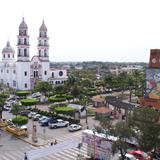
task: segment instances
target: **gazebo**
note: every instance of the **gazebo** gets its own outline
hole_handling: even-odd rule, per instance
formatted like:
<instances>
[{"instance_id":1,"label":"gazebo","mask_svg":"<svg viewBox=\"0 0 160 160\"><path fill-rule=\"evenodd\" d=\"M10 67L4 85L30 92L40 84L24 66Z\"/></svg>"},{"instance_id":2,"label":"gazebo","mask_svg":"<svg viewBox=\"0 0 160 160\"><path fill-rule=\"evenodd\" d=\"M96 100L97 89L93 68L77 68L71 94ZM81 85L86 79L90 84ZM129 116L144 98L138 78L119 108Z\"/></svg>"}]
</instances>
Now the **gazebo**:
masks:
<instances>
[{"instance_id":1,"label":"gazebo","mask_svg":"<svg viewBox=\"0 0 160 160\"><path fill-rule=\"evenodd\" d=\"M99 96L100 95L92 97L93 107L101 107L106 105L106 102L105 97Z\"/></svg>"},{"instance_id":2,"label":"gazebo","mask_svg":"<svg viewBox=\"0 0 160 160\"><path fill-rule=\"evenodd\" d=\"M98 119L102 118L103 117L109 117L111 115L112 111L111 109L104 107L101 107L93 109L95 110L95 118Z\"/></svg>"}]
</instances>

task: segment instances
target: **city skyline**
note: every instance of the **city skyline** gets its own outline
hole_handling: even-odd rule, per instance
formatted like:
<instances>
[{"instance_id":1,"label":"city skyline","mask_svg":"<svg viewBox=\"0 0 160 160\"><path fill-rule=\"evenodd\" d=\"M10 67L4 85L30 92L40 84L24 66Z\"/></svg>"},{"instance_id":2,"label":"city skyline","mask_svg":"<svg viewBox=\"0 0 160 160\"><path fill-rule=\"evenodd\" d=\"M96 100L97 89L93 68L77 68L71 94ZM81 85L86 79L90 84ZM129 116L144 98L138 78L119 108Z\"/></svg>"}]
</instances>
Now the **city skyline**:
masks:
<instances>
[{"instance_id":1,"label":"city skyline","mask_svg":"<svg viewBox=\"0 0 160 160\"><path fill-rule=\"evenodd\" d=\"M48 0L44 1L40 0L31 1L17 0L13 1L8 0L1 2L0 9L1 28L0 33L0 52L5 47L8 39L17 54L17 42L18 28L23 16L28 26L28 30L30 37L30 60L33 55L37 54L37 40L39 29L43 19L48 29L49 42L50 48L49 53L50 61L95 61L130 62L148 62L149 60L150 49L160 48L160 26L159 17L160 13L159 6L160 2L157 0L153 1L149 0L148 1L144 0L139 1L137 0L132 1L124 0L119 1L117 0L83 0L79 1L75 0L59 1L54 0L50 1Z\"/></svg>"}]
</instances>

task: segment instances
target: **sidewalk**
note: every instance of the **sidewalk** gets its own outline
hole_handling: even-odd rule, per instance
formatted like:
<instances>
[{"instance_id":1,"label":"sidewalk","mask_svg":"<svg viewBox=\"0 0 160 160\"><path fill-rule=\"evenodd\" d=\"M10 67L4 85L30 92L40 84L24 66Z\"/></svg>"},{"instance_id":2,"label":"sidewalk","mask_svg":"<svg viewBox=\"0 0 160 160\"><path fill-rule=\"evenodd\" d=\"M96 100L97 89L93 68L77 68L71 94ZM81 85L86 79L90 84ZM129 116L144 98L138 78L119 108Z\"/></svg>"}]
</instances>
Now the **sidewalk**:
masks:
<instances>
[{"instance_id":1,"label":"sidewalk","mask_svg":"<svg viewBox=\"0 0 160 160\"><path fill-rule=\"evenodd\" d=\"M39 137L37 137L37 141L36 142L32 139L32 135L31 134L27 137L16 137L22 140L27 143L29 143L29 144L34 146L37 147L43 146L49 144L49 141L47 140L45 140Z\"/></svg>"}]
</instances>

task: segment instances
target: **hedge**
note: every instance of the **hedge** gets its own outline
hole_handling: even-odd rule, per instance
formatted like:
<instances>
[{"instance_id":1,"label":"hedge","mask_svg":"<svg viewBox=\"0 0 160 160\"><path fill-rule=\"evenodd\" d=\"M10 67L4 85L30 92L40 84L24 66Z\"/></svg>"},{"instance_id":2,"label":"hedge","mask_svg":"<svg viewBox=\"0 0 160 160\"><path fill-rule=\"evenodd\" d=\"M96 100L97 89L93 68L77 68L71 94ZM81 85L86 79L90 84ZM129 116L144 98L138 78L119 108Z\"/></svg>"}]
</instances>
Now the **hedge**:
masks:
<instances>
[{"instance_id":1,"label":"hedge","mask_svg":"<svg viewBox=\"0 0 160 160\"><path fill-rule=\"evenodd\" d=\"M28 118L24 116L18 116L14 118L13 117L12 122L15 124L20 125L24 125L28 123Z\"/></svg>"},{"instance_id":2,"label":"hedge","mask_svg":"<svg viewBox=\"0 0 160 160\"><path fill-rule=\"evenodd\" d=\"M22 99L21 101L22 105L27 106L29 106L37 104L37 103L40 101L34 98L29 98L27 99Z\"/></svg>"},{"instance_id":3,"label":"hedge","mask_svg":"<svg viewBox=\"0 0 160 160\"><path fill-rule=\"evenodd\" d=\"M9 94L4 93L0 93L0 97L3 98L8 98L9 96Z\"/></svg>"},{"instance_id":4,"label":"hedge","mask_svg":"<svg viewBox=\"0 0 160 160\"><path fill-rule=\"evenodd\" d=\"M71 107L57 107L53 110L58 114L70 115L74 115L73 114L75 111L75 109Z\"/></svg>"},{"instance_id":5,"label":"hedge","mask_svg":"<svg viewBox=\"0 0 160 160\"><path fill-rule=\"evenodd\" d=\"M66 98L64 97L57 97L53 96L55 97L49 97L49 101L54 102L59 102L66 101Z\"/></svg>"},{"instance_id":6,"label":"hedge","mask_svg":"<svg viewBox=\"0 0 160 160\"><path fill-rule=\"evenodd\" d=\"M17 91L16 94L18 96L25 96L31 93L29 92L31 91Z\"/></svg>"}]
</instances>

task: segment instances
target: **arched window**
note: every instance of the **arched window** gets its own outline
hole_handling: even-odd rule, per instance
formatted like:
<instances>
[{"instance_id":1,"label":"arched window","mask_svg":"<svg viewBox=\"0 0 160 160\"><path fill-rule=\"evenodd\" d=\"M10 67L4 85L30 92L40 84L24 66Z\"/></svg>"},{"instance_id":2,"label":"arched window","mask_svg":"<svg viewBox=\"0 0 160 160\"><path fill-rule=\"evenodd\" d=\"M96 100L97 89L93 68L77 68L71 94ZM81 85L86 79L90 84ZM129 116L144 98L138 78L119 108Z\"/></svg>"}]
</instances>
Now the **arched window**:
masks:
<instances>
[{"instance_id":1,"label":"arched window","mask_svg":"<svg viewBox=\"0 0 160 160\"><path fill-rule=\"evenodd\" d=\"M45 39L44 41L44 45L47 45L47 41Z\"/></svg>"},{"instance_id":2,"label":"arched window","mask_svg":"<svg viewBox=\"0 0 160 160\"><path fill-rule=\"evenodd\" d=\"M26 37L24 40L24 43L26 46L27 42Z\"/></svg>"},{"instance_id":3,"label":"arched window","mask_svg":"<svg viewBox=\"0 0 160 160\"><path fill-rule=\"evenodd\" d=\"M41 50L39 50L39 55L41 58Z\"/></svg>"},{"instance_id":4,"label":"arched window","mask_svg":"<svg viewBox=\"0 0 160 160\"><path fill-rule=\"evenodd\" d=\"M19 39L18 42L19 46L21 43L21 39Z\"/></svg>"},{"instance_id":5,"label":"arched window","mask_svg":"<svg viewBox=\"0 0 160 160\"><path fill-rule=\"evenodd\" d=\"M27 57L27 49L25 47L24 52L24 57Z\"/></svg>"},{"instance_id":6,"label":"arched window","mask_svg":"<svg viewBox=\"0 0 160 160\"><path fill-rule=\"evenodd\" d=\"M47 57L47 52L45 48L44 53L44 57Z\"/></svg>"}]
</instances>

